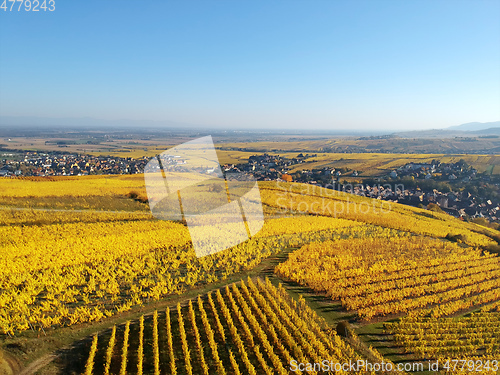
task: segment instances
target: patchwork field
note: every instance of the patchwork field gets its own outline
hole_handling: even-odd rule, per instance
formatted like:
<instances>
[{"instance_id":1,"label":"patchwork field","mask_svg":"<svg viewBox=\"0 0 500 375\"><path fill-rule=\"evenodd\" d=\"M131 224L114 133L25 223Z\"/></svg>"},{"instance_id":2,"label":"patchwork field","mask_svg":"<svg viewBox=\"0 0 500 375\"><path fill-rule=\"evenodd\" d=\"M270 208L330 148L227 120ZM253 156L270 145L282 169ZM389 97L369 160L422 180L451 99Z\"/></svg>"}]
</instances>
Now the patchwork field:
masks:
<instances>
[{"instance_id":1,"label":"patchwork field","mask_svg":"<svg viewBox=\"0 0 500 375\"><path fill-rule=\"evenodd\" d=\"M357 171L364 177L370 177L384 175L397 168L411 162L418 163L429 163L435 159L445 163L453 163L463 160L475 168L480 172L486 172L496 174L500 174L500 155L476 155L454 154L420 154L390 153L324 153L318 152L315 156L307 158L304 163L292 166L291 173L306 169L320 169L324 167L333 167L338 169L345 168ZM241 163L246 162L250 156L256 154L256 152L233 151L224 151L218 150L219 160L229 163ZM290 158L296 157L299 152L273 152L267 152L271 155L278 155Z\"/></svg>"},{"instance_id":2,"label":"patchwork field","mask_svg":"<svg viewBox=\"0 0 500 375\"><path fill-rule=\"evenodd\" d=\"M500 174L500 142L496 140L478 139L474 142L451 139L445 140L385 139L377 140L320 136L315 139L308 137L287 137L281 141L279 136L273 136L274 141L262 141L233 143L220 136L214 139L220 163L225 164L245 163L250 156L266 152L273 155L277 154L291 158L300 153L317 154L317 156L307 159L305 163L295 166L292 171L325 167L348 168L362 172L363 176L379 176L409 162L428 162L436 158L445 163L456 162L462 159L481 172ZM171 147L193 138L180 136L172 137L158 136L131 141L130 137L118 138L103 138L101 134L97 140L93 138L69 138L15 137L0 141L0 146L7 150L60 151L129 158L153 157ZM478 145L480 151L469 149L471 145ZM414 146L421 143L421 147Z\"/></svg>"}]
</instances>

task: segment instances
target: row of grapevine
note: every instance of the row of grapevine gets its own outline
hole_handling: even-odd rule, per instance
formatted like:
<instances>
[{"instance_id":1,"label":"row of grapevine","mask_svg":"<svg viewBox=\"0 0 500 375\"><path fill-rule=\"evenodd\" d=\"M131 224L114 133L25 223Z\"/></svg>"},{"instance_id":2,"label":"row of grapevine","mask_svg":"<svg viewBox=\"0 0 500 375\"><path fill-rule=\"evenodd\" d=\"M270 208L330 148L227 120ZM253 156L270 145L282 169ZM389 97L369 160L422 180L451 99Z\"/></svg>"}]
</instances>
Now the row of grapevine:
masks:
<instances>
[{"instance_id":1,"label":"row of grapevine","mask_svg":"<svg viewBox=\"0 0 500 375\"><path fill-rule=\"evenodd\" d=\"M328 330L326 324L303 302L297 303L282 290L275 287L268 281L247 279L224 289L215 291L215 299L212 293L197 298L195 302L190 301L183 307L179 303L175 309L167 309L164 314L155 311L152 317L144 316L139 319L139 324L127 322L123 333L115 327L111 333L100 333L98 342L96 335L86 362L86 374L118 373L122 374L147 373L146 366L152 373L187 374L215 374L219 375L238 374L288 374L292 362L311 364L327 360L337 364L361 359L353 349L332 331ZM152 332L152 346L146 345L146 332ZM115 342L121 346L121 357L114 354ZM98 345L106 345L107 351L99 357ZM312 374L321 372L310 367L304 373ZM129 337L138 337L137 341L131 341Z\"/></svg>"},{"instance_id":2,"label":"row of grapevine","mask_svg":"<svg viewBox=\"0 0 500 375\"><path fill-rule=\"evenodd\" d=\"M465 248L453 243L421 237L401 237L387 239L369 238L322 242L308 244L290 254L287 261L278 265L274 271L281 277L305 285L318 292L323 292L334 300L339 300L348 311L355 311L361 319L369 320L374 317L431 308L435 317L446 315L494 301L500 300L500 259L497 255L485 253L475 248Z\"/></svg>"},{"instance_id":3,"label":"row of grapevine","mask_svg":"<svg viewBox=\"0 0 500 375\"><path fill-rule=\"evenodd\" d=\"M500 370L500 343L498 339L500 335L500 313L489 311L495 306L490 306L467 316L452 318L435 318L428 312L420 312L401 318L398 322L390 323L385 323L385 331L397 346L402 347L405 353L419 359L435 360L440 365L439 369L442 373L463 374L477 373L486 374L497 374Z\"/></svg>"},{"instance_id":4,"label":"row of grapevine","mask_svg":"<svg viewBox=\"0 0 500 375\"><path fill-rule=\"evenodd\" d=\"M477 355L500 355L500 313L496 312L483 311L476 313L472 313L468 316L456 318L436 318L424 314L410 315L395 323L385 323L386 332L391 335L394 341L408 352L420 357L430 358L447 357L459 357Z\"/></svg>"}]
</instances>

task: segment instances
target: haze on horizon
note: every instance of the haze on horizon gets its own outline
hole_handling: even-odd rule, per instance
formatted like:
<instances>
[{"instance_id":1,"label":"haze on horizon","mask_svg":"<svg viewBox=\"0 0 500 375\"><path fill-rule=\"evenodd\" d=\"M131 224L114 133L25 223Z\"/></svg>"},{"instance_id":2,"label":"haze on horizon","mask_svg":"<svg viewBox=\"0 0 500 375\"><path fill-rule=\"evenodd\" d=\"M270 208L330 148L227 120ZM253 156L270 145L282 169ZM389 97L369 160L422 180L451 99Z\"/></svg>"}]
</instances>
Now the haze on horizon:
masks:
<instances>
[{"instance_id":1,"label":"haze on horizon","mask_svg":"<svg viewBox=\"0 0 500 375\"><path fill-rule=\"evenodd\" d=\"M165 121L217 128L253 129L312 129L407 130L441 128L471 122L491 122L500 120L500 2L492 0L468 1L325 1L214 1L166 2L70 1L56 0L56 10L52 12L0 11L0 116L52 118L84 118Z\"/></svg>"}]
</instances>

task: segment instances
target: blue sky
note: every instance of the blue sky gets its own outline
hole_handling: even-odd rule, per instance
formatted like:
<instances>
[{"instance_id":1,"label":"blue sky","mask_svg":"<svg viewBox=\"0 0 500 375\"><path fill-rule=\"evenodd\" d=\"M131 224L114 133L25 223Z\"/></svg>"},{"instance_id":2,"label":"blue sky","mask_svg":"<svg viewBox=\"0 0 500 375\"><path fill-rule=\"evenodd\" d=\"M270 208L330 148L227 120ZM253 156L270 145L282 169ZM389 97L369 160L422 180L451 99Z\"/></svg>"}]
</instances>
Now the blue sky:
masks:
<instances>
[{"instance_id":1,"label":"blue sky","mask_svg":"<svg viewBox=\"0 0 500 375\"><path fill-rule=\"evenodd\" d=\"M445 127L473 121L500 121L500 0L461 1L402 1L279 0L128 1L56 0L55 12L0 11L0 116L89 117L108 119L165 120L216 127L241 128L349 129L417 129Z\"/></svg>"}]
</instances>

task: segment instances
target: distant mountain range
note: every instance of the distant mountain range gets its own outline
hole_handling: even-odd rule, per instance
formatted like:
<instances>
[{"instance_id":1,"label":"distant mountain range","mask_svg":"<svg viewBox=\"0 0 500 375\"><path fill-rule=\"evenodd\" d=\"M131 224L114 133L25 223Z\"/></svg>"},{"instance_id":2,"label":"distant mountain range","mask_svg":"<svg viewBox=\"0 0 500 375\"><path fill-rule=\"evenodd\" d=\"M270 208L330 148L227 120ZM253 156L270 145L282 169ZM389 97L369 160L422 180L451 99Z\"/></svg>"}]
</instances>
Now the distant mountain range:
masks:
<instances>
[{"instance_id":1,"label":"distant mountain range","mask_svg":"<svg viewBox=\"0 0 500 375\"><path fill-rule=\"evenodd\" d=\"M450 138L457 137L500 136L500 120L495 122L487 122L483 123L477 122L473 122L441 129L422 130L416 131L397 132L392 134L394 136L404 138Z\"/></svg>"},{"instance_id":2,"label":"distant mountain range","mask_svg":"<svg viewBox=\"0 0 500 375\"><path fill-rule=\"evenodd\" d=\"M28 129L36 129L37 133L46 132L75 130L80 131L93 131L97 130L104 131L110 130L127 132L138 131L144 132L151 130L168 132L177 131L194 133L199 132L204 133L208 131L212 132L257 133L264 132L268 134L314 134L344 136L368 136L414 138L441 138L491 136L500 136L500 121L483 123L473 122L441 129L408 131L392 133L382 130L341 129L307 130L289 129L285 131L281 129L250 129L215 127L169 121L135 120L107 120L88 117L74 118L51 118L20 116L0 116L0 129L7 131L9 136L15 136L17 132L24 132ZM1 135L7 136L7 133Z\"/></svg>"},{"instance_id":3,"label":"distant mountain range","mask_svg":"<svg viewBox=\"0 0 500 375\"><path fill-rule=\"evenodd\" d=\"M497 122L487 122L483 123L477 122L466 123L461 125L449 127L445 129L449 130L468 131L479 131L488 130L494 128L500 128L500 121L495 121Z\"/></svg>"}]
</instances>

